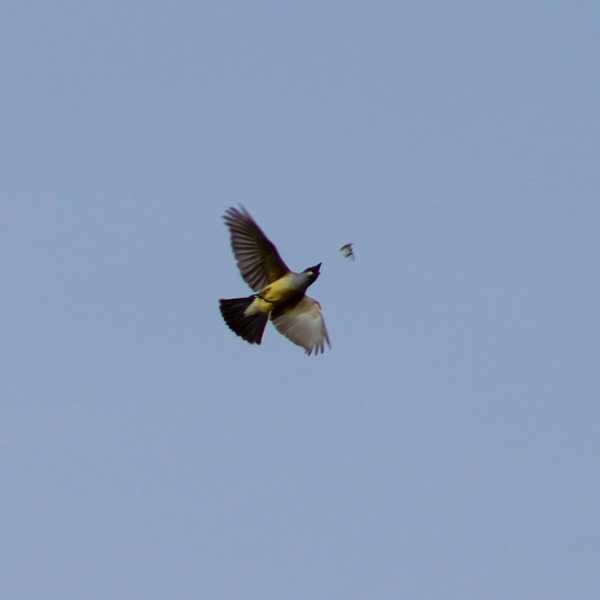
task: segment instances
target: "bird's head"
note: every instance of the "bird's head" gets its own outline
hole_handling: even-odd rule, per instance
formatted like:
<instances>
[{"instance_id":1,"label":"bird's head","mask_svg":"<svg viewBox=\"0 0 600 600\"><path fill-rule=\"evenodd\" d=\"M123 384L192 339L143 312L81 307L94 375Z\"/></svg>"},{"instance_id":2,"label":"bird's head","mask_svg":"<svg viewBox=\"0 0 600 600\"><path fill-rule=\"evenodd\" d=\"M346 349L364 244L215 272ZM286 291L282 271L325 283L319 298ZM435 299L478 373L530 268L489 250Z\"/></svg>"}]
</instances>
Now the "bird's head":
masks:
<instances>
[{"instance_id":1,"label":"bird's head","mask_svg":"<svg viewBox=\"0 0 600 600\"><path fill-rule=\"evenodd\" d=\"M317 279L320 273L320 268L322 263L318 263L317 265L307 268L302 272L309 274L313 280Z\"/></svg>"}]
</instances>

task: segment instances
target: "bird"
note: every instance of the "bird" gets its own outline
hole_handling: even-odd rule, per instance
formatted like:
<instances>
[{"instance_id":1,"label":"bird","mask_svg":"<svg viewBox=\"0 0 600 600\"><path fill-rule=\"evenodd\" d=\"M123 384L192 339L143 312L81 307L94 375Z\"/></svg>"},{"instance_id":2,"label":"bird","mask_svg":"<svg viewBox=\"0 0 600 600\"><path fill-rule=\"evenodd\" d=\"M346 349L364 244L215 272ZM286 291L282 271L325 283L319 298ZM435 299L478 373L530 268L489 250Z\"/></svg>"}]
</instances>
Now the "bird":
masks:
<instances>
[{"instance_id":1,"label":"bird","mask_svg":"<svg viewBox=\"0 0 600 600\"><path fill-rule=\"evenodd\" d=\"M348 243L343 245L338 249L341 251L344 257L349 258L354 262L355 258L353 249L353 245L352 243Z\"/></svg>"},{"instance_id":2,"label":"bird","mask_svg":"<svg viewBox=\"0 0 600 600\"><path fill-rule=\"evenodd\" d=\"M260 345L267 322L271 320L277 330L295 344L302 347L307 355L324 353L325 344L331 348L330 341L319 302L305 294L307 288L315 282L319 276L322 263L309 267L300 272L292 272L281 257L276 247L266 236L245 208L228 208L222 217L229 231L231 247L242 277L255 293L245 297L219 300L219 308L225 322L232 331L249 343Z\"/></svg>"}]
</instances>

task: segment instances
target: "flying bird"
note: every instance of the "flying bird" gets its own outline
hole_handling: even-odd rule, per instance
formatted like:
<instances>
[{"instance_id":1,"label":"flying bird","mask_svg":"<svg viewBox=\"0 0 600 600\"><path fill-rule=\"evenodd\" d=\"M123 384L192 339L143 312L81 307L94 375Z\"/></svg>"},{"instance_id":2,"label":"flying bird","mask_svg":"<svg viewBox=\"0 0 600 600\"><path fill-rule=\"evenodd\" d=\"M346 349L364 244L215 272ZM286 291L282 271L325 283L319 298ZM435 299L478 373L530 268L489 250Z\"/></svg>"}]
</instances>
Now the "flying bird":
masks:
<instances>
[{"instance_id":1,"label":"flying bird","mask_svg":"<svg viewBox=\"0 0 600 600\"><path fill-rule=\"evenodd\" d=\"M321 262L300 272L291 271L280 256L275 246L266 236L250 215L243 207L237 208L231 207L225 213L223 218L230 233L232 250L242 277L255 293L247 297L219 300L221 314L231 330L251 344L260 344L269 317L277 330L295 344L301 346L308 355L323 353L325 345L331 346L319 303L304 293L319 277Z\"/></svg>"},{"instance_id":2,"label":"flying bird","mask_svg":"<svg viewBox=\"0 0 600 600\"><path fill-rule=\"evenodd\" d=\"M345 256L343 257L350 258L353 262L355 259L353 248L353 244L351 243L347 243L340 247L340 251Z\"/></svg>"}]
</instances>

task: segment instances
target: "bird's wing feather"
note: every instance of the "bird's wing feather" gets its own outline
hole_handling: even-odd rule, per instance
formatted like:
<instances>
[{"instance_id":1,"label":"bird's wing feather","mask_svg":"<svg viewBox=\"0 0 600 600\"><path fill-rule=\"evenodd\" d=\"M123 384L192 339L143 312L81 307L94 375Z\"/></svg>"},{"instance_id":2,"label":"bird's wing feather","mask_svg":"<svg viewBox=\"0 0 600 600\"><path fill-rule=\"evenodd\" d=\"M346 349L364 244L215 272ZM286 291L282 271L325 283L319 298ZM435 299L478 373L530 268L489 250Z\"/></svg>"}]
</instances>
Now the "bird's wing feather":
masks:
<instances>
[{"instance_id":1,"label":"bird's wing feather","mask_svg":"<svg viewBox=\"0 0 600 600\"><path fill-rule=\"evenodd\" d=\"M266 236L250 215L243 207L239 209L232 207L227 210L223 217L231 235L231 245L238 267L243 278L254 291L258 291L287 273L289 269L280 256L275 246Z\"/></svg>"},{"instance_id":2,"label":"bird's wing feather","mask_svg":"<svg viewBox=\"0 0 600 600\"><path fill-rule=\"evenodd\" d=\"M278 331L294 343L304 348L308 355L313 353L318 354L324 352L325 342L330 348L331 346L319 303L305 294L299 301L273 310L271 317L273 322Z\"/></svg>"}]
</instances>

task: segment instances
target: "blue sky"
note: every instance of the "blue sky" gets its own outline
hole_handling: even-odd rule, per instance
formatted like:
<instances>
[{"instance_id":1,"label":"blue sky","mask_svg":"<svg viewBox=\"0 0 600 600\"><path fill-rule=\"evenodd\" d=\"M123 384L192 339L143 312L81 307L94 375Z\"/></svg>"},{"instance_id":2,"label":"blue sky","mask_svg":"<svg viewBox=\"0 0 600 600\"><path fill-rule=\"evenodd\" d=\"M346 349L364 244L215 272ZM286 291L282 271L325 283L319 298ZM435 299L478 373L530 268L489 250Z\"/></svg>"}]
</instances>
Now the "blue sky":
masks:
<instances>
[{"instance_id":1,"label":"blue sky","mask_svg":"<svg viewBox=\"0 0 600 600\"><path fill-rule=\"evenodd\" d=\"M1 132L0 237L2 280L0 411L1 490L0 590L4 598L70 598L319 600L592 598L600 594L598 307L600 152L600 6L593 2L178 2L33 2L6 3L0 11ZM221 213L241 201L295 269L323 262L322 274L310 293L322 303L334 349L311 359L269 327L262 347L250 347L232 334L221 320L216 300L248 293L232 258ZM357 262L344 261L337 248L355 241Z\"/></svg>"}]
</instances>

